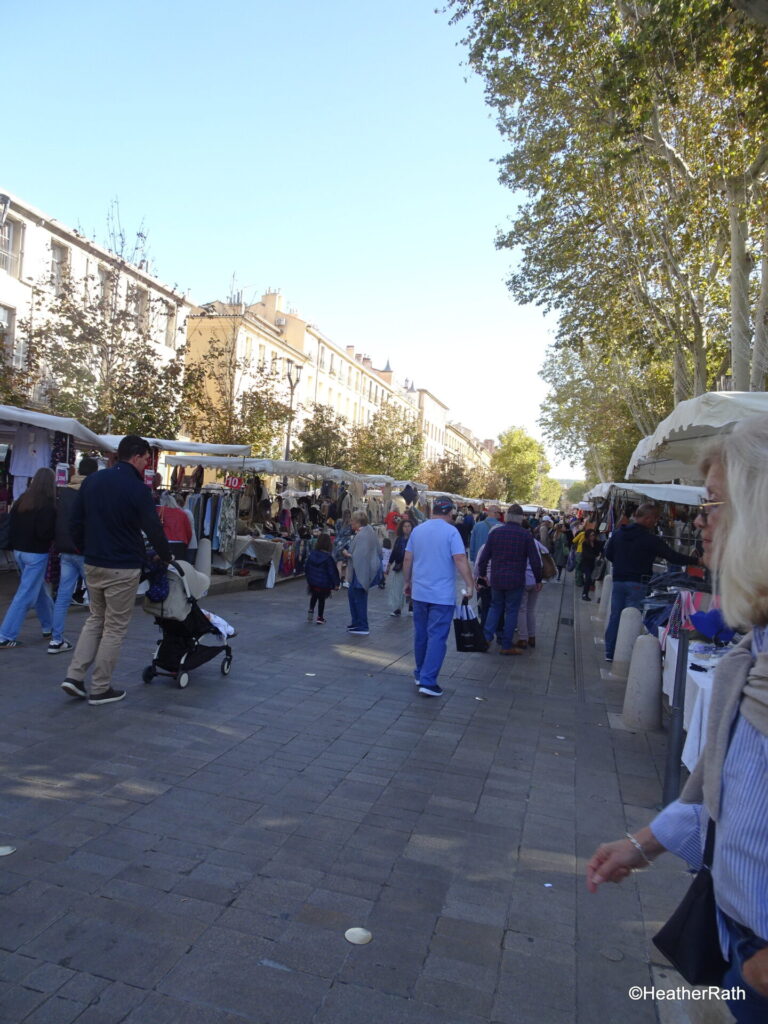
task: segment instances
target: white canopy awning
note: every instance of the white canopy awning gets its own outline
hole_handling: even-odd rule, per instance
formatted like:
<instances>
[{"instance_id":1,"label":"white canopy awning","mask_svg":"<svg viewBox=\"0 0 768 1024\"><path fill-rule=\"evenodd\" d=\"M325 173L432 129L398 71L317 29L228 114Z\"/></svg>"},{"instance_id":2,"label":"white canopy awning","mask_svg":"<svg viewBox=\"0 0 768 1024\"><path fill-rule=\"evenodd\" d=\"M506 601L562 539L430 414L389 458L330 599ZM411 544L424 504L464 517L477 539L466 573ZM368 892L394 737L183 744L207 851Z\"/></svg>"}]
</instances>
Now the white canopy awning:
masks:
<instances>
[{"instance_id":1,"label":"white canopy awning","mask_svg":"<svg viewBox=\"0 0 768 1024\"><path fill-rule=\"evenodd\" d=\"M738 421L754 415L768 414L768 392L712 392L680 403L670 415L660 423L652 435L641 440L634 451L627 468L627 478L662 483L678 479L688 484L698 484L704 481L698 464L708 442L718 435L731 430Z\"/></svg>"},{"instance_id":2,"label":"white canopy awning","mask_svg":"<svg viewBox=\"0 0 768 1024\"><path fill-rule=\"evenodd\" d=\"M702 485L652 484L626 481L599 484L584 496L585 501L593 501L597 499L603 499L613 494L622 494L636 500L649 499L653 501L695 506L701 504L705 499L705 492Z\"/></svg>"},{"instance_id":3,"label":"white canopy awning","mask_svg":"<svg viewBox=\"0 0 768 1024\"><path fill-rule=\"evenodd\" d=\"M152 446L168 452L185 453L214 456L251 456L251 445L235 445L213 444L180 440L173 440L145 437L146 441ZM120 441L124 435L102 435L102 439L110 444L115 451ZM186 464L192 464L188 459Z\"/></svg>"},{"instance_id":4,"label":"white canopy awning","mask_svg":"<svg viewBox=\"0 0 768 1024\"><path fill-rule=\"evenodd\" d=\"M93 432L73 418L61 417L46 413L4 405L0 405L0 435L15 433L16 426L23 424L51 431L59 431L74 438L74 440L87 447L103 451L114 451L117 447Z\"/></svg>"},{"instance_id":5,"label":"white canopy awning","mask_svg":"<svg viewBox=\"0 0 768 1024\"><path fill-rule=\"evenodd\" d=\"M209 468L228 472L234 475L245 471L263 474L303 479L313 478L362 483L368 485L393 483L393 478L383 474L359 474L345 470L300 462L261 458L238 458L202 455L194 459L194 464ZM189 459L179 455L170 455L165 458L166 465L191 465Z\"/></svg>"}]
</instances>

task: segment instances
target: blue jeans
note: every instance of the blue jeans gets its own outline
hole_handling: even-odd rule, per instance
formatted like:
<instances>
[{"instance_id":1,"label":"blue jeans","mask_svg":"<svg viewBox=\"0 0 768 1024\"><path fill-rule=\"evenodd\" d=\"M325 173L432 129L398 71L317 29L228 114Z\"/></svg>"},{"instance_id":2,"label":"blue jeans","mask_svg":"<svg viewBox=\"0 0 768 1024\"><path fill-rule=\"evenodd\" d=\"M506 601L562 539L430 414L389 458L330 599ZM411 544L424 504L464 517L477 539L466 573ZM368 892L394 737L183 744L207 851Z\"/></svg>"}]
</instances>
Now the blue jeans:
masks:
<instances>
[{"instance_id":1,"label":"blue jeans","mask_svg":"<svg viewBox=\"0 0 768 1024\"><path fill-rule=\"evenodd\" d=\"M415 661L415 674L421 685L434 687L445 657L448 638L454 616L454 605L445 605L413 600L414 651Z\"/></svg>"},{"instance_id":2,"label":"blue jeans","mask_svg":"<svg viewBox=\"0 0 768 1024\"><path fill-rule=\"evenodd\" d=\"M605 633L605 658L613 659L622 610L629 607L640 609L648 589L646 584L627 581L614 581L612 586L611 605L610 615Z\"/></svg>"},{"instance_id":3,"label":"blue jeans","mask_svg":"<svg viewBox=\"0 0 768 1024\"><path fill-rule=\"evenodd\" d=\"M347 592L351 618L351 625L353 629L368 630L369 628L367 615L368 591L364 589L353 572L351 583Z\"/></svg>"},{"instance_id":4,"label":"blue jeans","mask_svg":"<svg viewBox=\"0 0 768 1024\"><path fill-rule=\"evenodd\" d=\"M52 642L59 643L64 639L63 632L68 609L71 603L73 593L79 578L85 576L84 561L84 556L75 554L62 553L60 557L61 568L59 585L53 613Z\"/></svg>"},{"instance_id":5,"label":"blue jeans","mask_svg":"<svg viewBox=\"0 0 768 1024\"><path fill-rule=\"evenodd\" d=\"M491 588L492 594L491 606L486 619L484 628L485 636L489 643L493 640L500 618L504 614L504 622L502 642L502 648L506 650L512 647L519 609L525 589L522 585L521 587L513 589Z\"/></svg>"},{"instance_id":6,"label":"blue jeans","mask_svg":"<svg viewBox=\"0 0 768 1024\"><path fill-rule=\"evenodd\" d=\"M768 1000L745 982L742 973L743 963L765 946L765 942L744 929L737 923L725 916L730 942L729 966L721 983L722 987L727 989L742 988L746 994L743 1000L728 1000L728 1007L739 1024L763 1024L768 1018Z\"/></svg>"},{"instance_id":7,"label":"blue jeans","mask_svg":"<svg viewBox=\"0 0 768 1024\"><path fill-rule=\"evenodd\" d=\"M44 585L45 575L49 554L42 554L14 551L14 557L21 576L19 586L0 626L0 640L16 640L29 609L34 605L44 633L52 631L53 602Z\"/></svg>"}]
</instances>

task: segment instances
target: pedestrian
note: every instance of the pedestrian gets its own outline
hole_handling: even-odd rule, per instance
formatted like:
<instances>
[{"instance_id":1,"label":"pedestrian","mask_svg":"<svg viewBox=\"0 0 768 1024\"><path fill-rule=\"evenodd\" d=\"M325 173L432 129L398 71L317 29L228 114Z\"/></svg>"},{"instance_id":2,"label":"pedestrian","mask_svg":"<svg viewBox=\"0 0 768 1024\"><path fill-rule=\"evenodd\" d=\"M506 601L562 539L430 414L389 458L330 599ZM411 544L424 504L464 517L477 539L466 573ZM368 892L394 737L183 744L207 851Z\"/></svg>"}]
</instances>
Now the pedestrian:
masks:
<instances>
[{"instance_id":1,"label":"pedestrian","mask_svg":"<svg viewBox=\"0 0 768 1024\"><path fill-rule=\"evenodd\" d=\"M317 606L317 624L325 624L326 620L324 617L325 603L332 591L340 588L341 581L337 567L332 555L332 545L330 535L322 533L318 536L314 548L309 554L305 563L305 575L310 596L307 620L312 622L315 609Z\"/></svg>"},{"instance_id":2,"label":"pedestrian","mask_svg":"<svg viewBox=\"0 0 768 1024\"><path fill-rule=\"evenodd\" d=\"M382 547L379 580L378 585L379 589L385 589L386 583L386 571L391 556L392 548L392 542L389 537L385 537L381 543Z\"/></svg>"},{"instance_id":3,"label":"pedestrian","mask_svg":"<svg viewBox=\"0 0 768 1024\"><path fill-rule=\"evenodd\" d=\"M611 594L611 606L605 636L605 659L610 663L613 659L621 614L625 607L640 608L648 590L647 584L652 574L654 560L663 559L677 565L698 564L698 556L687 556L675 551L654 533L659 516L658 508L652 503L643 503L637 508L631 521L613 532L605 547L605 557L613 563L613 582Z\"/></svg>"},{"instance_id":4,"label":"pedestrian","mask_svg":"<svg viewBox=\"0 0 768 1024\"><path fill-rule=\"evenodd\" d=\"M559 582L567 564L571 543L570 531L561 523L556 526L555 530L553 548L553 556L557 570L557 581Z\"/></svg>"},{"instance_id":5,"label":"pedestrian","mask_svg":"<svg viewBox=\"0 0 768 1024\"><path fill-rule=\"evenodd\" d=\"M63 636L67 614L76 587L85 576L84 557L77 547L71 533L71 521L78 492L83 480L98 470L98 464L95 458L84 456L79 463L77 473L72 476L67 486L58 489L57 512L54 546L60 557L60 577L53 611L52 634L48 647L48 654L58 654L73 650L73 644Z\"/></svg>"},{"instance_id":6,"label":"pedestrian","mask_svg":"<svg viewBox=\"0 0 768 1024\"><path fill-rule=\"evenodd\" d=\"M172 556L155 508L151 490L144 482L144 471L151 457L148 441L135 435L127 435L119 443L115 467L89 475L79 489L71 522L71 532L76 546L84 555L86 580L90 599L90 614L80 634L62 689L71 696L88 700L90 705L97 706L123 700L126 691L112 687L112 676L133 611L142 567L148 562L142 530L161 562L170 563ZM85 676L92 669L90 688L86 688Z\"/></svg>"},{"instance_id":7,"label":"pedestrian","mask_svg":"<svg viewBox=\"0 0 768 1024\"><path fill-rule=\"evenodd\" d=\"M368 608L368 592L372 586L376 585L381 571L381 545L375 532L369 524L366 513L356 510L351 516L352 540L346 553L348 561L352 566L352 576L349 586L348 594L351 622L347 629L351 635L369 635Z\"/></svg>"},{"instance_id":8,"label":"pedestrian","mask_svg":"<svg viewBox=\"0 0 768 1024\"><path fill-rule=\"evenodd\" d=\"M349 583L346 579L346 560L343 552L347 550L352 538L351 513L348 509L343 511L341 519L336 522L336 532L333 550L333 555L336 561L337 568L344 588L349 588Z\"/></svg>"},{"instance_id":9,"label":"pedestrian","mask_svg":"<svg viewBox=\"0 0 768 1024\"><path fill-rule=\"evenodd\" d=\"M408 539L413 529L413 525L409 519L402 519L398 526L395 540L385 572L388 579L388 604L391 616L396 617L400 616L406 605L404 590L403 563Z\"/></svg>"},{"instance_id":10,"label":"pedestrian","mask_svg":"<svg viewBox=\"0 0 768 1024\"><path fill-rule=\"evenodd\" d=\"M536 608L541 587L537 583L531 563L529 558L526 568L525 586L518 614L517 626L518 638L514 645L517 648L523 650L536 647ZM547 546L534 537L539 557L541 563L541 555L549 553Z\"/></svg>"},{"instance_id":11,"label":"pedestrian","mask_svg":"<svg viewBox=\"0 0 768 1024\"><path fill-rule=\"evenodd\" d=\"M749 629L746 636L719 661L712 684L704 748L678 799L667 805L645 828L597 848L587 866L587 887L593 893L605 882L619 882L666 851L672 851L695 869L700 868L710 827L715 830L711 871L719 945L727 966L718 985L729 992L728 1007L739 1024L763 1024L768 1018L768 790L765 784L768 741L768 601L765 584L768 574L768 545L755 532L755 514L768 506L768 416L754 416L740 422L704 460L707 497L696 518L704 549L703 561L717 576L723 617L734 627ZM687 940L694 947L701 935L693 930Z\"/></svg>"},{"instance_id":12,"label":"pedestrian","mask_svg":"<svg viewBox=\"0 0 768 1024\"><path fill-rule=\"evenodd\" d=\"M552 517L546 514L542 516L538 530L538 534L537 538L539 542L545 546L548 552L551 552L552 545L551 542L551 536L553 528L553 522Z\"/></svg>"},{"instance_id":13,"label":"pedestrian","mask_svg":"<svg viewBox=\"0 0 768 1024\"><path fill-rule=\"evenodd\" d=\"M596 561L602 550L603 544L597 537L595 530L590 529L585 532L585 538L581 550L581 568L583 579L581 600L586 601L591 601L590 594Z\"/></svg>"},{"instance_id":14,"label":"pedestrian","mask_svg":"<svg viewBox=\"0 0 768 1024\"><path fill-rule=\"evenodd\" d=\"M505 524L490 533L478 561L478 583L485 582L485 573L489 559L493 564L492 594L491 605L484 627L485 637L490 645L503 611L505 620L502 644L500 653L504 655L520 655L522 650L513 646L514 632L525 586L526 567L530 561L537 587L541 590L542 566L534 538L530 532L523 527L523 511L519 503L509 506Z\"/></svg>"},{"instance_id":15,"label":"pedestrian","mask_svg":"<svg viewBox=\"0 0 768 1024\"><path fill-rule=\"evenodd\" d=\"M52 469L42 467L36 471L27 489L13 504L10 512L9 531L10 545L21 578L15 594L0 626L0 649L10 649L23 646L18 636L29 609L34 606L41 625L43 638L51 637L53 625L53 602L45 587L45 575L55 530L56 514L55 475Z\"/></svg>"},{"instance_id":16,"label":"pedestrian","mask_svg":"<svg viewBox=\"0 0 768 1024\"><path fill-rule=\"evenodd\" d=\"M475 563L478 557L478 553L485 542L489 533L501 524L501 517L502 515L500 506L496 504L491 504L488 509L486 518L475 525L470 537L469 556L471 561Z\"/></svg>"},{"instance_id":17,"label":"pedestrian","mask_svg":"<svg viewBox=\"0 0 768 1024\"><path fill-rule=\"evenodd\" d=\"M431 518L415 528L408 540L403 566L405 593L413 598L413 610L415 671L414 678L420 694L429 697L440 697L443 691L437 680L445 655L456 603L456 575L457 569L464 583L465 594L471 597L474 586L463 541L451 520L455 507L450 497L438 497L433 501Z\"/></svg>"}]
</instances>

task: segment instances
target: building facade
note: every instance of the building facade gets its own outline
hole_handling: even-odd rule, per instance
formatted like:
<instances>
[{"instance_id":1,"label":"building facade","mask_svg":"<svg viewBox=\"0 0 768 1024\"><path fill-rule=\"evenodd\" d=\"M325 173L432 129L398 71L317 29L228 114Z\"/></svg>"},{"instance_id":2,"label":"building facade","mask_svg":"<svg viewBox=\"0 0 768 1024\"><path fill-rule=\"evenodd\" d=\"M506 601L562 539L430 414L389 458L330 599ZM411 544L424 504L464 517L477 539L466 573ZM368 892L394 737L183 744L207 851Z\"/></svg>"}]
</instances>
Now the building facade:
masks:
<instances>
[{"instance_id":1,"label":"building facade","mask_svg":"<svg viewBox=\"0 0 768 1024\"><path fill-rule=\"evenodd\" d=\"M186 318L193 308L186 297L151 275L145 267L131 264L14 196L3 192L0 196L0 341L10 362L18 369L24 366L26 352L23 325L45 317L50 304L68 280L88 299L97 299L112 308L127 311L135 324L150 340L161 363L170 361L186 339Z\"/></svg>"},{"instance_id":2,"label":"building facade","mask_svg":"<svg viewBox=\"0 0 768 1024\"><path fill-rule=\"evenodd\" d=\"M491 465L492 447L488 447L488 442L483 442L474 436L469 429L458 423L447 423L445 434L445 453L449 455L456 455L470 469L490 470Z\"/></svg>"}]
</instances>

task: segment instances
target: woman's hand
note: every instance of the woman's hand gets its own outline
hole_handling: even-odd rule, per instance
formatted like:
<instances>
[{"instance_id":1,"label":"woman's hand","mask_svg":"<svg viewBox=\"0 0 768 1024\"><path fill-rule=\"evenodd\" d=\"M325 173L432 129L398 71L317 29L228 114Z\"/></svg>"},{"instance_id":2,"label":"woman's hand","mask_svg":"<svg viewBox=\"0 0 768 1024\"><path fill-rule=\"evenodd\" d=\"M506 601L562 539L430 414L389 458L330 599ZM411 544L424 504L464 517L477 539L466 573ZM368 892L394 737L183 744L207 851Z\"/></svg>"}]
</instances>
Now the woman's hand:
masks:
<instances>
[{"instance_id":1,"label":"woman's hand","mask_svg":"<svg viewBox=\"0 0 768 1024\"><path fill-rule=\"evenodd\" d=\"M656 840L649 828L645 827L634 835L642 849L643 853L627 838L600 845L588 863L586 875L587 887L590 892L595 893L599 885L607 881L617 883L623 881L633 870L649 866L649 862L666 849Z\"/></svg>"},{"instance_id":2,"label":"woman's hand","mask_svg":"<svg viewBox=\"0 0 768 1024\"><path fill-rule=\"evenodd\" d=\"M768 947L760 950L742 964L742 974L746 982L759 993L764 997L768 997Z\"/></svg>"}]
</instances>

